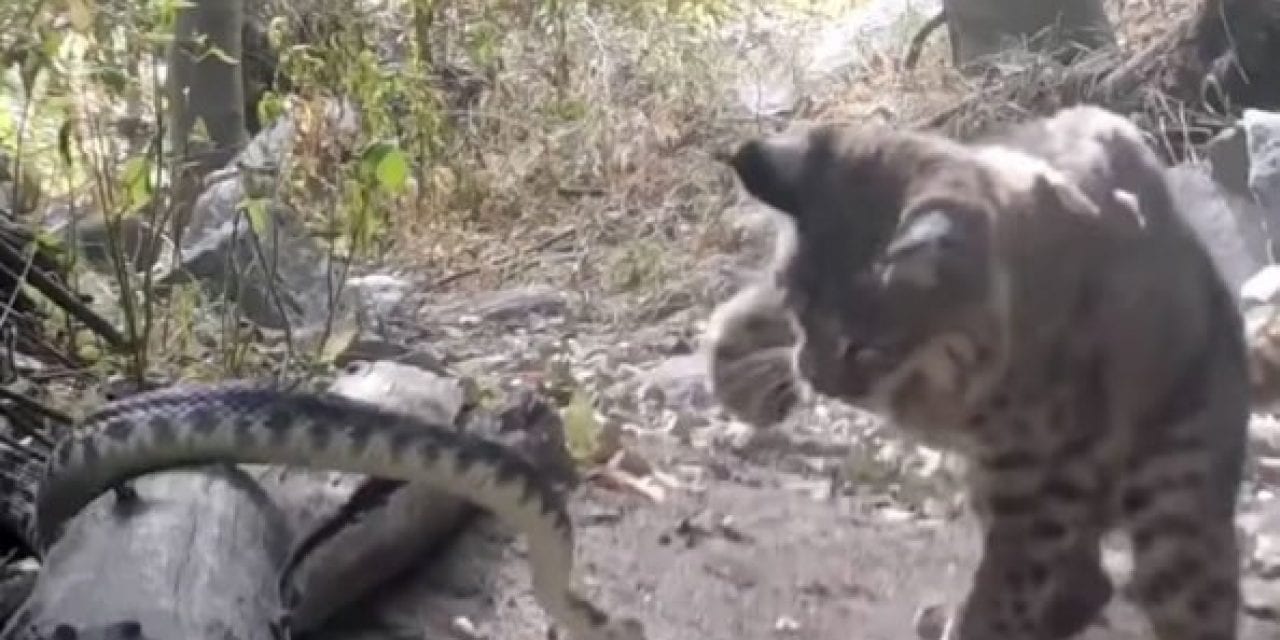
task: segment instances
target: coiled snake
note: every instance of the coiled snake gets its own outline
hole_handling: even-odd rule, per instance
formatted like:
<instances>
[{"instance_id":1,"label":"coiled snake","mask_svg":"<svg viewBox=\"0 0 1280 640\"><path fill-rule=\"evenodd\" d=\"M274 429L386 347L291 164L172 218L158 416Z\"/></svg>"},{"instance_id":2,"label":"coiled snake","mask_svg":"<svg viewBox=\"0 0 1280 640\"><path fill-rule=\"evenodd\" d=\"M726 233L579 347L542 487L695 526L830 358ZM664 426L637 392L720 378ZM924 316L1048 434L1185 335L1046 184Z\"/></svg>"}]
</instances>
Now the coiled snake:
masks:
<instances>
[{"instance_id":1,"label":"coiled snake","mask_svg":"<svg viewBox=\"0 0 1280 640\"><path fill-rule=\"evenodd\" d=\"M57 540L64 523L100 494L130 478L165 468L215 462L272 463L359 473L414 482L426 482L488 510L527 536L534 596L574 640L643 640L640 623L631 618L612 619L575 590L573 583L573 529L564 504L532 465L499 444L335 394L283 391L237 383L174 388L139 394L105 406L54 447L37 492L35 519L27 536L45 550Z\"/></svg>"}]
</instances>

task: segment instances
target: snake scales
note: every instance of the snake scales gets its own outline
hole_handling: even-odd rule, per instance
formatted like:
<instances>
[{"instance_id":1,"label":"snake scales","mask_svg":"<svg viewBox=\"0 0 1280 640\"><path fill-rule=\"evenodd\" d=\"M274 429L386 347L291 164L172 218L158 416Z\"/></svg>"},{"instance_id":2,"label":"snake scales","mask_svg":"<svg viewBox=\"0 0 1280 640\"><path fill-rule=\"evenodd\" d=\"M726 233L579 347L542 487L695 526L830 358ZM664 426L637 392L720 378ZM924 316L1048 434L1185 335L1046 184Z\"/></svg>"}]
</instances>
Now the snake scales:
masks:
<instances>
[{"instance_id":1,"label":"snake scales","mask_svg":"<svg viewBox=\"0 0 1280 640\"><path fill-rule=\"evenodd\" d=\"M56 541L64 524L97 496L130 478L165 468L222 461L292 465L359 473L414 482L426 482L488 510L527 536L534 596L574 640L643 640L643 630L633 618L612 619L576 591L573 585L573 527L563 503L532 465L500 444L334 394L285 391L234 383L209 386L174 388L140 394L107 405L55 445L37 491L35 517L27 536L43 551Z\"/></svg>"}]
</instances>

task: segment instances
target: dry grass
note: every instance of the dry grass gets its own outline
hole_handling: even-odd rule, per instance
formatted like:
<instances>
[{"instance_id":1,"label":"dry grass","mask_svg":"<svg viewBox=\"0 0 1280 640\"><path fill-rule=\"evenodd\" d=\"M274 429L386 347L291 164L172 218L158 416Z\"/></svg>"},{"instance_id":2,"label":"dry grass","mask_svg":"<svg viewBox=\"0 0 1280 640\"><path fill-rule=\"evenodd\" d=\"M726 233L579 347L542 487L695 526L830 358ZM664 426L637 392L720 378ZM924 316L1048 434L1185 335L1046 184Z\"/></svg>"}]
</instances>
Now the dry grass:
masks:
<instances>
[{"instance_id":1,"label":"dry grass","mask_svg":"<svg viewBox=\"0 0 1280 640\"><path fill-rule=\"evenodd\" d=\"M629 299L629 318L644 311L635 308L687 278L705 258L736 249L743 240L729 216L738 196L728 171L712 157L745 137L793 118L861 117L880 108L875 100L860 101L849 92L873 92L897 51L867 49L835 77L803 80L805 45L831 21L833 14L778 5L767 11L740 9L720 26L696 26L664 18L620 17L603 12L577 13L565 24L569 82L557 85L553 74L558 52L547 47L540 31L511 28L503 48L504 71L471 117L472 125L446 167L436 167L432 205L450 208L406 210L396 223L407 230L398 251L399 259L427 265L453 288L485 288L527 281L552 282L591 296ZM743 85L756 81L781 91L795 84L796 112L782 117L753 116L745 105ZM471 197L453 198L447 193L464 176L478 184Z\"/></svg>"},{"instance_id":2,"label":"dry grass","mask_svg":"<svg viewBox=\"0 0 1280 640\"><path fill-rule=\"evenodd\" d=\"M620 295L640 304L685 278L707 256L736 249L742 238L730 220L737 197L729 174L710 155L747 135L798 120L889 121L917 126L936 125L962 136L974 135L992 123L1021 119L1103 91L1096 80L1122 59L1114 54L1092 58L1071 69L1010 54L1012 71L997 79L969 80L949 69L945 31L935 34L917 70L906 74L900 69L901 50L925 15L908 15L885 46L859 47L859 62L813 83L797 79L811 61L798 54L840 14L834 3L821 14L780 3L765 11L742 9L719 28L698 28L663 19L623 19L603 13L579 13L565 22L564 57L546 47L542 33L512 29L502 51L505 67L485 101L473 114L474 125L448 168L437 168L434 188L448 192L465 175L474 185L469 198L446 198L453 211L408 211L399 223L410 230L399 251L401 259L427 264L454 288L485 288L526 281L552 282L597 298ZM1111 1L1123 57L1160 42L1192 8L1191 0ZM794 80L802 97L794 112L775 118L751 117L736 84L753 77L771 78L776 87ZM1193 127L1194 115L1145 85L1126 98L1134 109L1148 115L1151 130ZM558 60L568 62L567 84L556 85L548 72Z\"/></svg>"},{"instance_id":3,"label":"dry grass","mask_svg":"<svg viewBox=\"0 0 1280 640\"><path fill-rule=\"evenodd\" d=\"M1063 106L1082 102L1100 104L1129 115L1149 136L1151 141L1170 161L1198 153L1198 145L1228 122L1226 117L1192 106L1170 93L1176 80L1170 54L1182 33L1181 28L1195 11L1196 3L1190 0L1148 0L1140 2L1112 1L1106 2L1112 22L1116 27L1119 48L1086 55L1068 66L1024 50L1007 50L996 64L996 70L980 78L964 78L945 65L943 44L936 41L926 65L906 76L887 67L883 72L901 105L898 121L909 126L939 128L960 138L972 138L997 125L1050 113Z\"/></svg>"}]
</instances>

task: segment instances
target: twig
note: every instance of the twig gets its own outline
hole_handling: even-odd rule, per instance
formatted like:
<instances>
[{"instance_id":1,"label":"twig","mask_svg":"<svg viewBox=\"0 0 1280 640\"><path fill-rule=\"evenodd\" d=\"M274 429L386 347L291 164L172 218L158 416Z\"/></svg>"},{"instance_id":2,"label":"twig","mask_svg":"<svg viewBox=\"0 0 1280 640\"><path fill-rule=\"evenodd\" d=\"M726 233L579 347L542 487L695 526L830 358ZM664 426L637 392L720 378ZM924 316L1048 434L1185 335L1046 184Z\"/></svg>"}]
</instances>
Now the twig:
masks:
<instances>
[{"instance_id":1,"label":"twig","mask_svg":"<svg viewBox=\"0 0 1280 640\"><path fill-rule=\"evenodd\" d=\"M7 434L0 432L0 443L15 452L20 453L29 458L34 459L46 459L47 455L30 447L16 440ZM10 418L15 428L26 433L35 432L32 430L17 427L18 421Z\"/></svg>"},{"instance_id":2,"label":"twig","mask_svg":"<svg viewBox=\"0 0 1280 640\"><path fill-rule=\"evenodd\" d=\"M70 416L27 396L0 385L0 399L8 400L27 410L38 413L63 425L69 425L74 423L74 419Z\"/></svg>"},{"instance_id":3,"label":"twig","mask_svg":"<svg viewBox=\"0 0 1280 640\"><path fill-rule=\"evenodd\" d=\"M432 289L439 289L467 277L478 274L481 270L477 267L470 267L449 274L433 282L431 286Z\"/></svg>"},{"instance_id":4,"label":"twig","mask_svg":"<svg viewBox=\"0 0 1280 640\"><path fill-rule=\"evenodd\" d=\"M903 69L911 72L917 65L925 43L931 34L938 28L946 23L945 8L924 23L911 40L903 62Z\"/></svg>"},{"instance_id":5,"label":"twig","mask_svg":"<svg viewBox=\"0 0 1280 640\"><path fill-rule=\"evenodd\" d=\"M61 308L82 322L91 330L103 338L114 348L122 350L128 346L128 341L104 318L98 315L69 291L42 270L36 269L28 272L26 280L35 288ZM17 272L23 270L27 261L16 249L6 243L0 242L0 266L16 278Z\"/></svg>"},{"instance_id":6,"label":"twig","mask_svg":"<svg viewBox=\"0 0 1280 640\"><path fill-rule=\"evenodd\" d=\"M569 227L549 237L522 251L539 251L544 250L560 241L570 237L577 232L577 227ZM433 282L431 286L434 289L439 289L463 278L481 273L481 267L470 267L447 275ZM495 268L507 266L516 259L516 255L509 255L501 259L492 261L489 266Z\"/></svg>"}]
</instances>

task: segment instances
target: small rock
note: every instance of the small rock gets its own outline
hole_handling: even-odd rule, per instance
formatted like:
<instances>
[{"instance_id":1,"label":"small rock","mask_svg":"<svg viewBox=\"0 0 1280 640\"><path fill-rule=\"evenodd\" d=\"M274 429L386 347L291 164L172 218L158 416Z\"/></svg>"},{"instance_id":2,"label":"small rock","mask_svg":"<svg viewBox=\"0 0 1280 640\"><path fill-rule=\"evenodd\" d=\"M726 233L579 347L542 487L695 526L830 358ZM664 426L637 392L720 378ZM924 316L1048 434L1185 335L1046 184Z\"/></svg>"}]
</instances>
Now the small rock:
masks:
<instances>
[{"instance_id":1,"label":"small rock","mask_svg":"<svg viewBox=\"0 0 1280 640\"><path fill-rule=\"evenodd\" d=\"M1219 271L1229 286L1238 291L1245 281L1267 263L1266 244L1268 237L1265 221L1269 214L1257 203L1242 195L1233 194L1219 185L1201 167L1189 164L1181 164L1167 169L1166 174L1175 199L1185 204L1180 210L1186 221L1205 246Z\"/></svg>"},{"instance_id":2,"label":"small rock","mask_svg":"<svg viewBox=\"0 0 1280 640\"><path fill-rule=\"evenodd\" d=\"M1245 109L1241 116L1241 126L1245 132L1248 157L1248 184L1250 192L1262 206L1273 211L1280 205L1280 113L1271 112L1255 109Z\"/></svg>"},{"instance_id":3,"label":"small rock","mask_svg":"<svg viewBox=\"0 0 1280 640\"><path fill-rule=\"evenodd\" d=\"M471 620L464 616L457 616L451 620L450 626L450 630L460 638L467 640L477 640L482 637L479 631Z\"/></svg>"},{"instance_id":4,"label":"small rock","mask_svg":"<svg viewBox=\"0 0 1280 640\"><path fill-rule=\"evenodd\" d=\"M1261 533L1256 536L1251 561L1259 577L1270 579L1280 578L1280 534L1270 533Z\"/></svg>"},{"instance_id":5,"label":"small rock","mask_svg":"<svg viewBox=\"0 0 1280 640\"><path fill-rule=\"evenodd\" d=\"M782 634L793 634L799 632L801 628L801 624L796 620L788 616L781 616L775 621L774 628L775 632Z\"/></svg>"},{"instance_id":6,"label":"small rock","mask_svg":"<svg viewBox=\"0 0 1280 640\"><path fill-rule=\"evenodd\" d=\"M1275 485L1280 485L1280 457L1272 456L1259 456L1256 462L1258 479L1263 482Z\"/></svg>"},{"instance_id":7,"label":"small rock","mask_svg":"<svg viewBox=\"0 0 1280 640\"><path fill-rule=\"evenodd\" d=\"M358 397L388 397L389 401L387 408L412 414L438 424L452 425L462 407L464 399L463 389L457 379L445 377L413 366L385 360L352 364L334 382L330 389L336 393Z\"/></svg>"},{"instance_id":8,"label":"small rock","mask_svg":"<svg viewBox=\"0 0 1280 640\"><path fill-rule=\"evenodd\" d=\"M665 430L683 441L688 439L696 429L705 426L710 422L704 413L679 412L664 410L662 422Z\"/></svg>"},{"instance_id":9,"label":"small rock","mask_svg":"<svg viewBox=\"0 0 1280 640\"><path fill-rule=\"evenodd\" d=\"M1250 420L1249 431L1251 444L1256 447L1261 455L1280 455L1280 422L1269 416L1260 416Z\"/></svg>"},{"instance_id":10,"label":"small rock","mask_svg":"<svg viewBox=\"0 0 1280 640\"><path fill-rule=\"evenodd\" d=\"M725 556L716 556L703 562L703 568L707 573L728 583L739 589L744 590L752 589L760 582L759 569L749 560L742 559Z\"/></svg>"},{"instance_id":11,"label":"small rock","mask_svg":"<svg viewBox=\"0 0 1280 640\"><path fill-rule=\"evenodd\" d=\"M937 604L922 607L917 610L912 623L917 636L920 640L940 640L943 636L949 617L945 606Z\"/></svg>"},{"instance_id":12,"label":"small rock","mask_svg":"<svg viewBox=\"0 0 1280 640\"><path fill-rule=\"evenodd\" d=\"M1270 304L1280 301L1280 265L1270 264L1259 270L1245 281L1240 287L1239 296L1241 300L1246 306Z\"/></svg>"},{"instance_id":13,"label":"small rock","mask_svg":"<svg viewBox=\"0 0 1280 640\"><path fill-rule=\"evenodd\" d=\"M721 520L718 527L721 534L727 541L738 543L749 543L754 542L754 538L735 526L734 518L729 515L725 515Z\"/></svg>"},{"instance_id":14,"label":"small rock","mask_svg":"<svg viewBox=\"0 0 1280 640\"><path fill-rule=\"evenodd\" d=\"M1243 609L1247 615L1263 620L1280 621L1280 581L1274 580L1268 580L1252 577L1247 577L1242 580L1243 596Z\"/></svg>"},{"instance_id":15,"label":"small rock","mask_svg":"<svg viewBox=\"0 0 1280 640\"><path fill-rule=\"evenodd\" d=\"M916 518L917 514L910 510L896 505L886 505L878 510L877 514L882 521L893 523L898 523L910 521Z\"/></svg>"},{"instance_id":16,"label":"small rock","mask_svg":"<svg viewBox=\"0 0 1280 640\"><path fill-rule=\"evenodd\" d=\"M405 298L413 287L408 281L388 274L375 273L349 279L346 285L356 292L361 306L367 313L376 317L384 317L392 313L395 309Z\"/></svg>"},{"instance_id":17,"label":"small rock","mask_svg":"<svg viewBox=\"0 0 1280 640\"><path fill-rule=\"evenodd\" d=\"M698 353L672 357L649 369L645 374L642 388L648 398L660 398L665 406L680 411L704 411L710 409L714 403L710 388L705 359Z\"/></svg>"}]
</instances>

